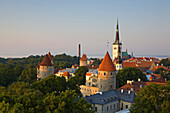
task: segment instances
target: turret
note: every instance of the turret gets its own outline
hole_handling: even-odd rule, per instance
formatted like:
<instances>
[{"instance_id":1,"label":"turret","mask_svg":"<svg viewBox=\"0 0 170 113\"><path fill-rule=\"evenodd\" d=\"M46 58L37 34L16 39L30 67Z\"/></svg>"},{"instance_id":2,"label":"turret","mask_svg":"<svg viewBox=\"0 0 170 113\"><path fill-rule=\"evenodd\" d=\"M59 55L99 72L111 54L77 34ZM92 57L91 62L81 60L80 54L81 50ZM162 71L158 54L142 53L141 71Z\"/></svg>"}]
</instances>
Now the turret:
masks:
<instances>
[{"instance_id":1,"label":"turret","mask_svg":"<svg viewBox=\"0 0 170 113\"><path fill-rule=\"evenodd\" d=\"M51 74L54 74L54 67L53 60L51 60L52 56L50 59L49 54L46 54L43 60L42 61L39 65L39 75L37 75L38 79L42 79L46 77Z\"/></svg>"},{"instance_id":2,"label":"turret","mask_svg":"<svg viewBox=\"0 0 170 113\"><path fill-rule=\"evenodd\" d=\"M116 76L115 72L116 70L112 61L108 52L107 52L103 60L98 69L98 90L99 92L103 92L115 89L116 87Z\"/></svg>"},{"instance_id":3,"label":"turret","mask_svg":"<svg viewBox=\"0 0 170 113\"><path fill-rule=\"evenodd\" d=\"M86 54L83 54L83 55L80 60L80 66L87 66L87 59L88 61Z\"/></svg>"}]
</instances>

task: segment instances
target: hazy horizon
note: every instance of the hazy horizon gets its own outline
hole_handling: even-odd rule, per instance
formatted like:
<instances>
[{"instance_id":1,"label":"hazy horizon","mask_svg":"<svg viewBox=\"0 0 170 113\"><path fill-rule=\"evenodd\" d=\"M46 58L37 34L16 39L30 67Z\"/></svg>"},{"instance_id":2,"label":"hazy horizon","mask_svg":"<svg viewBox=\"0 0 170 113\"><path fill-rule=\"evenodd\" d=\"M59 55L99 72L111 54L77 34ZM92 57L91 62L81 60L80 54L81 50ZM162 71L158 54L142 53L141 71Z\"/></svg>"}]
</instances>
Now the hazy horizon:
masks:
<instances>
[{"instance_id":1,"label":"hazy horizon","mask_svg":"<svg viewBox=\"0 0 170 113\"><path fill-rule=\"evenodd\" d=\"M43 0L31 0L27 1L17 0L0 0L0 57L39 55L44 55L50 51L53 55L65 53L73 56L78 54L78 45L80 42L82 49L81 55L84 53L88 55L95 54L105 55L106 51L108 50L111 56L112 44L115 39L115 34L116 20L118 16L119 22L120 39L123 44L123 51L128 50L129 54L133 51L134 55L138 56L141 55L147 56L158 55L170 55L170 32L170 1L166 0L162 1L158 0L149 0L138 1L134 0L126 1L108 0L104 1L100 0L88 0L84 1L76 0L64 0L66 1L56 0L47 1ZM109 47L107 50L107 42L109 42Z\"/></svg>"}]
</instances>

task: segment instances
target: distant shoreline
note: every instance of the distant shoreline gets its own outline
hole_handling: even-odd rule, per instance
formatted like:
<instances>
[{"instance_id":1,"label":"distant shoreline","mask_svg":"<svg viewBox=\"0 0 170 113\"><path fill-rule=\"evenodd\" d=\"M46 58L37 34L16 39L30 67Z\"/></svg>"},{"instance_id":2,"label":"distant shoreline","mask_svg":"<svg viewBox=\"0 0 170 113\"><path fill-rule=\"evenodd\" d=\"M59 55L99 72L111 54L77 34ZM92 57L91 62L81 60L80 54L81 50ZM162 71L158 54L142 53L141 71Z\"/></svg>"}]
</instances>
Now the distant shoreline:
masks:
<instances>
[{"instance_id":1,"label":"distant shoreline","mask_svg":"<svg viewBox=\"0 0 170 113\"><path fill-rule=\"evenodd\" d=\"M155 58L164 59L164 58L170 58L170 55L137 55L133 57L155 57ZM87 56L88 58L103 58L104 56L103 54L87 54ZM30 56L0 56L0 58L5 58L5 59L8 59L8 58L26 58ZM60 54L57 54L57 55L60 55ZM36 56L36 55L33 55L33 56ZM74 55L71 55L71 56L74 56ZM40 54L39 56L41 56ZM68 55L68 54L67 55ZM30 55L31 56L31 55Z\"/></svg>"}]
</instances>

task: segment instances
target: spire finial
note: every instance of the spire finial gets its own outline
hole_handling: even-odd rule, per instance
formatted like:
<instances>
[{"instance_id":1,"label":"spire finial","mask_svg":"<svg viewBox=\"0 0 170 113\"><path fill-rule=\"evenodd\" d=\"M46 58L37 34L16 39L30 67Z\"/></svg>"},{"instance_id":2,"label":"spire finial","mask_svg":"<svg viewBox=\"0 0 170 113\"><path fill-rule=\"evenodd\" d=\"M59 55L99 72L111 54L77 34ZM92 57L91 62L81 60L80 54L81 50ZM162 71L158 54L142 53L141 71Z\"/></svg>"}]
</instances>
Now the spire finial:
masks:
<instances>
[{"instance_id":1,"label":"spire finial","mask_svg":"<svg viewBox=\"0 0 170 113\"><path fill-rule=\"evenodd\" d=\"M117 18L117 26L118 24L118 16Z\"/></svg>"},{"instance_id":2,"label":"spire finial","mask_svg":"<svg viewBox=\"0 0 170 113\"><path fill-rule=\"evenodd\" d=\"M109 41L107 41L107 50L108 52Z\"/></svg>"}]
</instances>

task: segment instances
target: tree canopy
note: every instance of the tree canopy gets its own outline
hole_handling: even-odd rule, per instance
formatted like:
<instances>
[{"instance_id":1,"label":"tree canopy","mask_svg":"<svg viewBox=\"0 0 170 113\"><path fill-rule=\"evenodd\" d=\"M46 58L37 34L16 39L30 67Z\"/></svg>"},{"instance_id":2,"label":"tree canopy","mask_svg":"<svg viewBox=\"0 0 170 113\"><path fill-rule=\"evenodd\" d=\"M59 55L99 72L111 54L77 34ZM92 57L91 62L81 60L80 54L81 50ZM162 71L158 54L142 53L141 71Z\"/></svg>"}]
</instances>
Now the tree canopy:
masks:
<instances>
[{"instance_id":1,"label":"tree canopy","mask_svg":"<svg viewBox=\"0 0 170 113\"><path fill-rule=\"evenodd\" d=\"M162 65L162 64L167 67L170 66L170 61L167 57L166 59L162 59L159 64Z\"/></svg>"},{"instance_id":2,"label":"tree canopy","mask_svg":"<svg viewBox=\"0 0 170 113\"><path fill-rule=\"evenodd\" d=\"M126 67L124 68L121 70L120 69L116 75L116 87L118 88L126 84L127 82L127 80L132 80L137 81L139 77L142 81L147 81L147 79L145 75L140 71L141 70L134 67Z\"/></svg>"},{"instance_id":3,"label":"tree canopy","mask_svg":"<svg viewBox=\"0 0 170 113\"><path fill-rule=\"evenodd\" d=\"M7 113L14 113L12 112L21 113L19 112L26 113L24 112L31 113L36 113L38 112L45 113L49 112L54 113L72 113L70 112L79 113L93 113L92 109L92 105L87 102L84 98L79 98L79 94L77 94L75 90L73 90L67 89L67 85L64 77L57 77L53 74L39 81L33 83L32 85L28 83L22 82L14 82L16 83L10 85L6 88L1 86L0 89L0 112Z\"/></svg>"},{"instance_id":4,"label":"tree canopy","mask_svg":"<svg viewBox=\"0 0 170 113\"><path fill-rule=\"evenodd\" d=\"M130 109L131 112L134 113L170 113L169 107L170 105L170 80L167 84L167 86L157 84L153 83L150 84L139 90L139 94L138 92L137 95L134 101L135 101L135 102Z\"/></svg>"},{"instance_id":5,"label":"tree canopy","mask_svg":"<svg viewBox=\"0 0 170 113\"><path fill-rule=\"evenodd\" d=\"M154 73L157 74L161 74L162 77L167 80L170 80L170 71L167 70L162 68L157 68L159 69L156 69Z\"/></svg>"},{"instance_id":6,"label":"tree canopy","mask_svg":"<svg viewBox=\"0 0 170 113\"><path fill-rule=\"evenodd\" d=\"M86 81L86 77L85 76L88 71L88 68L84 66L80 66L75 72L74 75L75 73L75 77L79 78L77 80L79 81L77 81L79 85L84 85Z\"/></svg>"}]
</instances>

